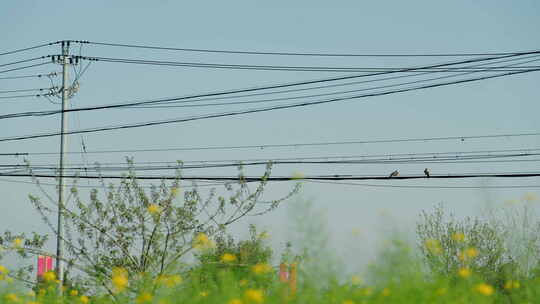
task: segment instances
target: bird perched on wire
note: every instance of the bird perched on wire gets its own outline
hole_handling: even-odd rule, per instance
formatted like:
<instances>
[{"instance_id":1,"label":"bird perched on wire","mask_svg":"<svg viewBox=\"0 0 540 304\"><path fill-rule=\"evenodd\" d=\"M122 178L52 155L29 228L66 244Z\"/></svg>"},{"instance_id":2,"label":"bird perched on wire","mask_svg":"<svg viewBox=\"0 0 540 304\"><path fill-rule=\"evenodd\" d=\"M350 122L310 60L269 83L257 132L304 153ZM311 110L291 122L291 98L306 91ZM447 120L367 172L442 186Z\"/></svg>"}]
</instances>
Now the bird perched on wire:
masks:
<instances>
[{"instance_id":1,"label":"bird perched on wire","mask_svg":"<svg viewBox=\"0 0 540 304\"><path fill-rule=\"evenodd\" d=\"M392 172L389 176L389 178L397 177L399 174L398 170L396 170Z\"/></svg>"},{"instance_id":2,"label":"bird perched on wire","mask_svg":"<svg viewBox=\"0 0 540 304\"><path fill-rule=\"evenodd\" d=\"M425 168L424 173L428 179L430 177L430 173L428 169L429 168Z\"/></svg>"}]
</instances>

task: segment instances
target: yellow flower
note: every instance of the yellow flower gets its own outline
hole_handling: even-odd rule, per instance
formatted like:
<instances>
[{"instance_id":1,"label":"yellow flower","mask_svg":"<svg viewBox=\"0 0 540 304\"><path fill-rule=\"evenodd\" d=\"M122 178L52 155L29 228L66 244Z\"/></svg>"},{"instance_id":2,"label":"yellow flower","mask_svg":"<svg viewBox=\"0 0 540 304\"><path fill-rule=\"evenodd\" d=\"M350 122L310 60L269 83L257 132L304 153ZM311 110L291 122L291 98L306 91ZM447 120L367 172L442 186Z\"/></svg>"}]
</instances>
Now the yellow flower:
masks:
<instances>
[{"instance_id":1,"label":"yellow flower","mask_svg":"<svg viewBox=\"0 0 540 304\"><path fill-rule=\"evenodd\" d=\"M291 179L296 180L302 179L306 176L303 173L298 171L294 171L291 177Z\"/></svg>"},{"instance_id":2,"label":"yellow flower","mask_svg":"<svg viewBox=\"0 0 540 304\"><path fill-rule=\"evenodd\" d=\"M264 231L260 233L258 237L260 238L258 239L267 239L271 236L265 231Z\"/></svg>"},{"instance_id":3,"label":"yellow flower","mask_svg":"<svg viewBox=\"0 0 540 304\"><path fill-rule=\"evenodd\" d=\"M460 232L457 232L452 235L452 239L457 242L463 242L465 238L465 235L464 234Z\"/></svg>"},{"instance_id":4,"label":"yellow flower","mask_svg":"<svg viewBox=\"0 0 540 304\"><path fill-rule=\"evenodd\" d=\"M538 196L534 193L527 193L523 196L523 200L529 202L535 201L538 200Z\"/></svg>"},{"instance_id":5,"label":"yellow flower","mask_svg":"<svg viewBox=\"0 0 540 304\"><path fill-rule=\"evenodd\" d=\"M234 254L226 253L221 257L221 261L225 263L234 262L236 260L236 256Z\"/></svg>"},{"instance_id":6,"label":"yellow flower","mask_svg":"<svg viewBox=\"0 0 540 304\"><path fill-rule=\"evenodd\" d=\"M434 239L429 239L427 240L426 240L424 245L428 250L431 253L437 255L443 252L439 241Z\"/></svg>"},{"instance_id":7,"label":"yellow flower","mask_svg":"<svg viewBox=\"0 0 540 304\"><path fill-rule=\"evenodd\" d=\"M362 280L360 276L354 275L351 278L351 283L354 285L358 285L362 284Z\"/></svg>"},{"instance_id":8,"label":"yellow flower","mask_svg":"<svg viewBox=\"0 0 540 304\"><path fill-rule=\"evenodd\" d=\"M36 301L29 301L25 304L42 304L40 302Z\"/></svg>"},{"instance_id":9,"label":"yellow flower","mask_svg":"<svg viewBox=\"0 0 540 304\"><path fill-rule=\"evenodd\" d=\"M22 246L23 242L23 240L19 238L15 238L13 241L13 247L18 248Z\"/></svg>"},{"instance_id":10,"label":"yellow flower","mask_svg":"<svg viewBox=\"0 0 540 304\"><path fill-rule=\"evenodd\" d=\"M87 296L83 295L79 298L79 299L81 303L85 304L89 303L89 298Z\"/></svg>"},{"instance_id":11,"label":"yellow flower","mask_svg":"<svg viewBox=\"0 0 540 304\"><path fill-rule=\"evenodd\" d=\"M159 205L155 204L150 204L147 209L147 211L151 214L159 214L161 211L161 207Z\"/></svg>"},{"instance_id":12,"label":"yellow flower","mask_svg":"<svg viewBox=\"0 0 540 304\"><path fill-rule=\"evenodd\" d=\"M253 273L258 274L264 274L270 272L272 269L270 265L263 263L259 263L253 266L252 265L252 269Z\"/></svg>"},{"instance_id":13,"label":"yellow flower","mask_svg":"<svg viewBox=\"0 0 540 304\"><path fill-rule=\"evenodd\" d=\"M468 278L471 274L471 272L469 268L460 268L458 272L458 275L463 278Z\"/></svg>"},{"instance_id":14,"label":"yellow flower","mask_svg":"<svg viewBox=\"0 0 540 304\"><path fill-rule=\"evenodd\" d=\"M493 287L487 284L483 283L476 285L475 290L480 293L486 296L488 296L492 295L494 291Z\"/></svg>"},{"instance_id":15,"label":"yellow flower","mask_svg":"<svg viewBox=\"0 0 540 304\"><path fill-rule=\"evenodd\" d=\"M135 302L139 304L150 302L152 301L153 297L150 293L146 292L144 292L142 293L136 297Z\"/></svg>"},{"instance_id":16,"label":"yellow flower","mask_svg":"<svg viewBox=\"0 0 540 304\"><path fill-rule=\"evenodd\" d=\"M123 292L127 287L128 285L128 276L127 271L123 268L114 268L113 270L112 279L112 283L114 287L114 292L119 293Z\"/></svg>"},{"instance_id":17,"label":"yellow flower","mask_svg":"<svg viewBox=\"0 0 540 304\"><path fill-rule=\"evenodd\" d=\"M242 301L239 299L233 299L229 301L228 304L242 304Z\"/></svg>"},{"instance_id":18,"label":"yellow flower","mask_svg":"<svg viewBox=\"0 0 540 304\"><path fill-rule=\"evenodd\" d=\"M42 275L43 279L47 282L51 282L56 280L56 274L54 272L50 271L46 272Z\"/></svg>"},{"instance_id":19,"label":"yellow flower","mask_svg":"<svg viewBox=\"0 0 540 304\"><path fill-rule=\"evenodd\" d=\"M7 274L9 273L9 271L5 266L1 265L0 266L0 275Z\"/></svg>"},{"instance_id":20,"label":"yellow flower","mask_svg":"<svg viewBox=\"0 0 540 304\"><path fill-rule=\"evenodd\" d=\"M257 303L263 303L264 301L264 297L263 292L259 289L249 289L245 291L245 296L248 301L251 301Z\"/></svg>"},{"instance_id":21,"label":"yellow flower","mask_svg":"<svg viewBox=\"0 0 540 304\"><path fill-rule=\"evenodd\" d=\"M389 296L390 294L390 289L388 288L384 288L382 291L382 296Z\"/></svg>"},{"instance_id":22,"label":"yellow flower","mask_svg":"<svg viewBox=\"0 0 540 304\"><path fill-rule=\"evenodd\" d=\"M19 302L19 299L17 295L13 293L9 293L5 295L5 297L8 302L12 302L16 303Z\"/></svg>"},{"instance_id":23,"label":"yellow flower","mask_svg":"<svg viewBox=\"0 0 540 304\"><path fill-rule=\"evenodd\" d=\"M208 236L204 233L198 233L193 242L193 246L195 249L202 250L209 249L215 247L215 243L208 238Z\"/></svg>"},{"instance_id":24,"label":"yellow flower","mask_svg":"<svg viewBox=\"0 0 540 304\"><path fill-rule=\"evenodd\" d=\"M182 277L179 275L174 275L170 276L166 275L161 275L156 278L156 283L166 285L164 286L171 287L176 286L182 282Z\"/></svg>"},{"instance_id":25,"label":"yellow flower","mask_svg":"<svg viewBox=\"0 0 540 304\"><path fill-rule=\"evenodd\" d=\"M73 296L77 296L78 294L78 290L73 289L73 290L70 291L70 295Z\"/></svg>"},{"instance_id":26,"label":"yellow flower","mask_svg":"<svg viewBox=\"0 0 540 304\"><path fill-rule=\"evenodd\" d=\"M200 297L207 297L208 296L208 292L206 291L201 291L199 294Z\"/></svg>"},{"instance_id":27,"label":"yellow flower","mask_svg":"<svg viewBox=\"0 0 540 304\"><path fill-rule=\"evenodd\" d=\"M176 196L178 193L179 188L177 187L172 187L171 190L171 195L172 197L176 197Z\"/></svg>"},{"instance_id":28,"label":"yellow flower","mask_svg":"<svg viewBox=\"0 0 540 304\"><path fill-rule=\"evenodd\" d=\"M516 289L520 288L520 284L519 281L510 280L505 283L504 288L509 290L512 289Z\"/></svg>"},{"instance_id":29,"label":"yellow flower","mask_svg":"<svg viewBox=\"0 0 540 304\"><path fill-rule=\"evenodd\" d=\"M341 303L344 304L355 304L355 302L351 300L345 300Z\"/></svg>"},{"instance_id":30,"label":"yellow flower","mask_svg":"<svg viewBox=\"0 0 540 304\"><path fill-rule=\"evenodd\" d=\"M467 256L469 258L475 258L479 253L477 249L472 247L465 250L466 257Z\"/></svg>"}]
</instances>

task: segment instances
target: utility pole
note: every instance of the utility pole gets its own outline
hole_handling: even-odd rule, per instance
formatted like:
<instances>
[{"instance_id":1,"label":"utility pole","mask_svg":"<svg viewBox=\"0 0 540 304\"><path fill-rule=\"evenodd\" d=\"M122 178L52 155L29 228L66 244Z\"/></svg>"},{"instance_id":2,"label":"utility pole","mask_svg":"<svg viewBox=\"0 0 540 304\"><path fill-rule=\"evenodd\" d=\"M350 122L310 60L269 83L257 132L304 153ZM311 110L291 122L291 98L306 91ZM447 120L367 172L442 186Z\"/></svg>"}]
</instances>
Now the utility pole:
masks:
<instances>
[{"instance_id":1,"label":"utility pole","mask_svg":"<svg viewBox=\"0 0 540 304\"><path fill-rule=\"evenodd\" d=\"M64 244L63 213L65 208L64 193L64 159L67 143L66 131L68 126L67 121L67 115L66 111L68 108L69 89L68 85L69 57L69 51L70 41L61 41L62 54L59 61L62 66L62 101L61 124L60 154L59 169L58 204L57 239L57 244L56 273L61 285L64 283L64 264L63 260L64 248Z\"/></svg>"}]
</instances>

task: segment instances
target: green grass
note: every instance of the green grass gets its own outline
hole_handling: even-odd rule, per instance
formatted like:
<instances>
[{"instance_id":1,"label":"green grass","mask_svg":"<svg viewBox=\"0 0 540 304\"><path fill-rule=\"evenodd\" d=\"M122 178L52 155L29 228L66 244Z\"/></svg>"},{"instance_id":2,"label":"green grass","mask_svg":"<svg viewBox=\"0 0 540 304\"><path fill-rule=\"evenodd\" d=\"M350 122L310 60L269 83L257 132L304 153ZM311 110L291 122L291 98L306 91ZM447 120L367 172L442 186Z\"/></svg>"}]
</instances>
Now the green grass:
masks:
<instances>
[{"instance_id":1,"label":"green grass","mask_svg":"<svg viewBox=\"0 0 540 304\"><path fill-rule=\"evenodd\" d=\"M146 280L142 274L127 274L128 284L123 291L122 281L111 278L110 287L114 290L116 281L117 292L114 296L104 293L93 295L82 295L80 291L65 290L63 297L59 296L54 282L48 285L43 285L36 295L29 295L30 290L22 287L16 281L8 282L5 276L0 284L0 303L110 303L114 301L121 303L215 303L229 304L268 303L336 303L341 304L364 303L536 303L540 296L540 279L535 277L520 280L509 278L499 286L486 285L479 274L471 273L467 278L457 275L445 277L432 277L422 269L421 263L406 246L400 244L400 248L392 248L382 252L363 277L346 277L335 275L324 277L306 271L300 262L299 266L297 292L293 294L288 284L280 282L275 268L264 269L256 274L252 267L239 266L223 263L214 263L197 267L189 272L182 273L180 277L167 277L160 280Z\"/></svg>"}]
</instances>

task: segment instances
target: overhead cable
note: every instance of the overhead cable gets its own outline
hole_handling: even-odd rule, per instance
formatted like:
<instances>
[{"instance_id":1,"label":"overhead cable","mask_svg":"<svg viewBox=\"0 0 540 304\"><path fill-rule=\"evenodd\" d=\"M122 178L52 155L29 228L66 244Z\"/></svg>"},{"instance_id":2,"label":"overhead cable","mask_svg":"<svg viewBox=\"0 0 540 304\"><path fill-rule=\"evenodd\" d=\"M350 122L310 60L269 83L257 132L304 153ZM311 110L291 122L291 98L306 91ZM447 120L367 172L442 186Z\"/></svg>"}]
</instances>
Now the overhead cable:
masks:
<instances>
[{"instance_id":1,"label":"overhead cable","mask_svg":"<svg viewBox=\"0 0 540 304\"><path fill-rule=\"evenodd\" d=\"M129 44L113 43L89 41L72 40L71 42L76 42L88 44L104 46L121 47L146 49L161 50L174 51L193 52L214 53L238 54L257 55L268 55L291 56L304 56L327 57L448 57L471 56L496 56L516 54L518 52L489 52L467 53L427 53L415 54L411 53L389 54L379 54L381 53L365 54L337 53L303 52L281 52L259 51L233 50L206 49L196 48L180 48L156 46Z\"/></svg>"},{"instance_id":2,"label":"overhead cable","mask_svg":"<svg viewBox=\"0 0 540 304\"><path fill-rule=\"evenodd\" d=\"M360 95L336 98L311 102L307 102L292 104L261 108L255 108L228 112L216 113L205 115L163 120L119 125L115 125L67 131L63 134L75 134L90 133L106 131L135 128L185 122L192 121L215 118L241 115L285 109L308 106L330 103L341 101L351 100L369 97L381 96L412 91L465 83L501 77L525 73L530 71L521 71L519 72L509 72L501 74L480 77L440 83L401 89L391 91L372 93ZM61 135L61 132L49 132L47 133L33 134L20 136L16 136L0 138L0 142L15 141L30 139L50 137Z\"/></svg>"},{"instance_id":3,"label":"overhead cable","mask_svg":"<svg viewBox=\"0 0 540 304\"><path fill-rule=\"evenodd\" d=\"M370 77L397 73L398 71L348 75L339 77L325 78L321 79L287 83L247 88L206 93L177 97L172 97L157 99L104 105L78 108L72 108L64 111L69 112L89 111L116 108L125 107L156 104L173 101L187 100L197 98L223 96L232 94L252 92L257 91L283 88L300 86L312 84L338 81L359 78ZM412 72L432 67L440 67L471 63L495 60L519 56L523 55L509 55L507 56L493 57L487 58L463 60L424 66L407 68L400 71L402 72ZM31 116L43 116L59 114L62 110L53 110L51 111L36 111L15 113L0 115L0 119ZM538 54L538 52L534 52L533 54ZM529 53L524 55L530 55Z\"/></svg>"}]
</instances>

